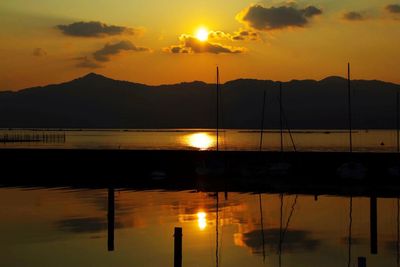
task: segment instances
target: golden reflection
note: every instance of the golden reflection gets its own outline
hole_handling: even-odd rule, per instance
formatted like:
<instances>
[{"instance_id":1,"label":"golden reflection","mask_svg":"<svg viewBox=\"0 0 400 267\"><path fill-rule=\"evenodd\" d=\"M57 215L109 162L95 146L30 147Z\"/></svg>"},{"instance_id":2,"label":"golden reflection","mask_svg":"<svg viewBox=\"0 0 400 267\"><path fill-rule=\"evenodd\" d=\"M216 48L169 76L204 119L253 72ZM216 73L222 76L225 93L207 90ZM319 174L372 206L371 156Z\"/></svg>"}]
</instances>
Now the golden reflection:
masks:
<instances>
[{"instance_id":1,"label":"golden reflection","mask_svg":"<svg viewBox=\"0 0 400 267\"><path fill-rule=\"evenodd\" d=\"M187 136L186 137L186 142L187 142L189 146L197 148L201 150L206 150L210 148L214 145L215 141L213 137L206 133L194 133L196 134L191 134Z\"/></svg>"},{"instance_id":2,"label":"golden reflection","mask_svg":"<svg viewBox=\"0 0 400 267\"><path fill-rule=\"evenodd\" d=\"M200 230L204 230L206 228L207 224L206 217L206 213L204 212L198 212L197 215L198 226Z\"/></svg>"}]
</instances>

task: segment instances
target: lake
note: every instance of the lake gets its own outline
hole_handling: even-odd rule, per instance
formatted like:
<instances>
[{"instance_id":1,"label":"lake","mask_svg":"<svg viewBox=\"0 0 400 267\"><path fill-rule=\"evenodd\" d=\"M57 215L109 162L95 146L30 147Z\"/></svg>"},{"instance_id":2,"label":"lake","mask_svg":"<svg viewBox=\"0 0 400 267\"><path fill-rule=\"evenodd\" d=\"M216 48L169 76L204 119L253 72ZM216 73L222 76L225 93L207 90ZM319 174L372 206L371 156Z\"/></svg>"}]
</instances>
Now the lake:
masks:
<instances>
[{"instance_id":1,"label":"lake","mask_svg":"<svg viewBox=\"0 0 400 267\"><path fill-rule=\"evenodd\" d=\"M268 194L225 193L149 191L131 191L123 189L23 188L0 188L0 249L1 253L0 262L1 266L148 266L173 266L174 227L183 227L183 267L208 266L285 266L289 267L314 266L357 266L358 257L366 257L367 266L399 266L399 200L395 198L377 198L377 254L371 254L370 239L370 199L365 197L317 196Z\"/></svg>"},{"instance_id":2,"label":"lake","mask_svg":"<svg viewBox=\"0 0 400 267\"><path fill-rule=\"evenodd\" d=\"M35 148L88 149L130 149L137 150L142 149L171 150L212 150L216 148L216 133L214 129L203 129L135 130L53 130L8 130L2 129L0 133L0 148ZM295 146L298 151L349 151L349 132L341 130L293 130L290 135L286 130L283 134L283 145L285 151L293 151ZM353 151L392 152L397 150L396 131L390 130L354 130L353 135ZM219 150L259 150L260 144L260 132L256 130L237 130L228 129L219 131ZM280 131L265 131L263 135L262 149L266 151L275 151L280 150ZM12 140L24 137L28 138L24 142Z\"/></svg>"}]
</instances>

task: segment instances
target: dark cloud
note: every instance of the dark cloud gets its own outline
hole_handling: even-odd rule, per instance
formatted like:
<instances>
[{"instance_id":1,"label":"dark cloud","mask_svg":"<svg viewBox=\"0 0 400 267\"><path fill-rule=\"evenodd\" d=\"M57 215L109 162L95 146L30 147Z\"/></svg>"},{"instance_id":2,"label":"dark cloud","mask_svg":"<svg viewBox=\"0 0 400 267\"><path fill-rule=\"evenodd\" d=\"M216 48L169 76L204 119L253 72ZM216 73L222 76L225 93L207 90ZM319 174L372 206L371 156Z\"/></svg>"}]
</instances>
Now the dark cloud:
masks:
<instances>
[{"instance_id":1,"label":"dark cloud","mask_svg":"<svg viewBox=\"0 0 400 267\"><path fill-rule=\"evenodd\" d=\"M58 25L56 26L63 34L71 36L82 37L100 37L117 35L124 34L133 34L136 30L129 28L121 26L109 25L96 21L92 21L90 22L77 22L67 25Z\"/></svg>"},{"instance_id":2,"label":"dark cloud","mask_svg":"<svg viewBox=\"0 0 400 267\"><path fill-rule=\"evenodd\" d=\"M245 245L251 249L253 253L258 254L262 253L263 240L264 240L266 250L270 253L275 253L278 251L281 234L280 228L276 229L272 229L256 230L243 234L243 241ZM311 237L311 233L309 231L295 230L290 230L290 229L285 232L284 239L282 243L282 250L290 252L305 251L311 252L316 250L320 244L320 241ZM263 239L262 234L264 234L264 239Z\"/></svg>"},{"instance_id":3,"label":"dark cloud","mask_svg":"<svg viewBox=\"0 0 400 267\"><path fill-rule=\"evenodd\" d=\"M75 59L79 62L76 65L77 67L82 68L89 68L93 69L97 68L101 68L102 66L93 60L88 57L80 57Z\"/></svg>"},{"instance_id":4,"label":"dark cloud","mask_svg":"<svg viewBox=\"0 0 400 267\"><path fill-rule=\"evenodd\" d=\"M181 43L180 45L175 45L165 49L164 50L168 52L175 53L210 53L217 54L226 53L237 54L242 53L246 50L244 48L227 46L221 44L208 42L208 41L203 42L192 36L188 35L181 35L180 39Z\"/></svg>"},{"instance_id":5,"label":"dark cloud","mask_svg":"<svg viewBox=\"0 0 400 267\"><path fill-rule=\"evenodd\" d=\"M392 13L400 13L400 5L398 4L391 4L386 6L386 10Z\"/></svg>"},{"instance_id":6,"label":"dark cloud","mask_svg":"<svg viewBox=\"0 0 400 267\"><path fill-rule=\"evenodd\" d=\"M107 44L101 49L93 53L93 57L96 61L105 62L110 61L110 56L118 54L122 51L133 51L138 52L149 51L149 49L148 48L135 46L134 44L127 40L126 40L115 43L111 43Z\"/></svg>"},{"instance_id":7,"label":"dark cloud","mask_svg":"<svg viewBox=\"0 0 400 267\"><path fill-rule=\"evenodd\" d=\"M47 53L44 49L40 48L35 48L33 51L33 55L39 57L46 56L47 54Z\"/></svg>"},{"instance_id":8,"label":"dark cloud","mask_svg":"<svg viewBox=\"0 0 400 267\"><path fill-rule=\"evenodd\" d=\"M361 13L353 11L349 12L348 12L343 15L343 18L346 20L353 21L357 21L364 20L365 18Z\"/></svg>"},{"instance_id":9,"label":"dark cloud","mask_svg":"<svg viewBox=\"0 0 400 267\"><path fill-rule=\"evenodd\" d=\"M289 27L302 27L306 26L309 22L309 20L315 16L322 14L322 10L317 8L313 6L309 6L303 9L299 9L294 6L287 6L273 7L267 8L260 5L253 5L248 8L240 13L237 18L241 21L247 24L251 27L258 30L268 30L281 29Z\"/></svg>"},{"instance_id":10,"label":"dark cloud","mask_svg":"<svg viewBox=\"0 0 400 267\"><path fill-rule=\"evenodd\" d=\"M238 41L243 40L248 40L255 41L260 39L259 35L258 33L251 30L239 30L239 31L234 33L234 35L232 35L232 40Z\"/></svg>"}]
</instances>

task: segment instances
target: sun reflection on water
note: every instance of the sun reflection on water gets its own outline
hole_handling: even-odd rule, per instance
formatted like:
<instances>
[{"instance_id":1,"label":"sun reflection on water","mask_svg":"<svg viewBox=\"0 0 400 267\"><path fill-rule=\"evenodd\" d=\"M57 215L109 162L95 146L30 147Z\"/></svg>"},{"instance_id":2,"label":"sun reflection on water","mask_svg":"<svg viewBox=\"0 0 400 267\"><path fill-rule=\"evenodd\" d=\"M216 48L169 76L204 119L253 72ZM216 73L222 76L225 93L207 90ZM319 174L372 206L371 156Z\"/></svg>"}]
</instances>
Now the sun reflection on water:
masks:
<instances>
[{"instance_id":1,"label":"sun reflection on water","mask_svg":"<svg viewBox=\"0 0 400 267\"><path fill-rule=\"evenodd\" d=\"M185 139L187 144L192 147L197 148L201 150L205 150L209 149L214 146L215 146L215 138L206 133L197 133L193 134L187 135Z\"/></svg>"},{"instance_id":2,"label":"sun reflection on water","mask_svg":"<svg viewBox=\"0 0 400 267\"><path fill-rule=\"evenodd\" d=\"M207 225L206 214L205 212L198 212L197 215L198 226L200 230L204 230L205 229Z\"/></svg>"}]
</instances>

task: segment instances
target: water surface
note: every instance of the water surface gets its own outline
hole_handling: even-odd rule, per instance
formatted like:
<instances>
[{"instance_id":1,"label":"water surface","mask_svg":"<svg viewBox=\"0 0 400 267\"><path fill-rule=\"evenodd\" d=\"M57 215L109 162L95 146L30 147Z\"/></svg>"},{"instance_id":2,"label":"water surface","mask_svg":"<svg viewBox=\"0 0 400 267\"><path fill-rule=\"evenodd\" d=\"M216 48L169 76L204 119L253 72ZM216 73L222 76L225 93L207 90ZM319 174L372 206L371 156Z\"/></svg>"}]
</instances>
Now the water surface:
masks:
<instances>
[{"instance_id":1,"label":"water surface","mask_svg":"<svg viewBox=\"0 0 400 267\"><path fill-rule=\"evenodd\" d=\"M73 149L124 149L191 150L211 150L216 149L216 131L212 129L176 129L162 130L158 129L152 130L42 130L4 130L0 130L0 137L7 135L27 136L44 135L54 135L61 136L65 135L65 139L50 139L32 142L0 142L0 148L50 148ZM341 130L295 130L290 133L286 131L283 134L284 151L291 151L295 148L299 151L349 151L349 132ZM352 135L353 139L353 151L369 151L392 152L397 150L396 130L355 130ZM219 131L219 150L259 150L261 135L259 130L237 130L228 129ZM280 149L280 131L265 131L263 135L262 150L269 151L276 151Z\"/></svg>"},{"instance_id":2,"label":"water surface","mask_svg":"<svg viewBox=\"0 0 400 267\"><path fill-rule=\"evenodd\" d=\"M378 198L378 250L376 255L370 253L370 199L329 196L308 196L296 195L256 194L184 192L134 191L118 189L113 190L103 189L94 190L61 188L51 189L1 188L0 193L0 252L0 266L173 266L173 237L174 227L183 227L183 266L294 266L356 266L358 256L366 257L368 266L399 266L399 199ZM109 229L111 217L110 209L115 206L114 228ZM114 194L114 201L108 198ZM109 239L114 232L114 240Z\"/></svg>"}]
</instances>

